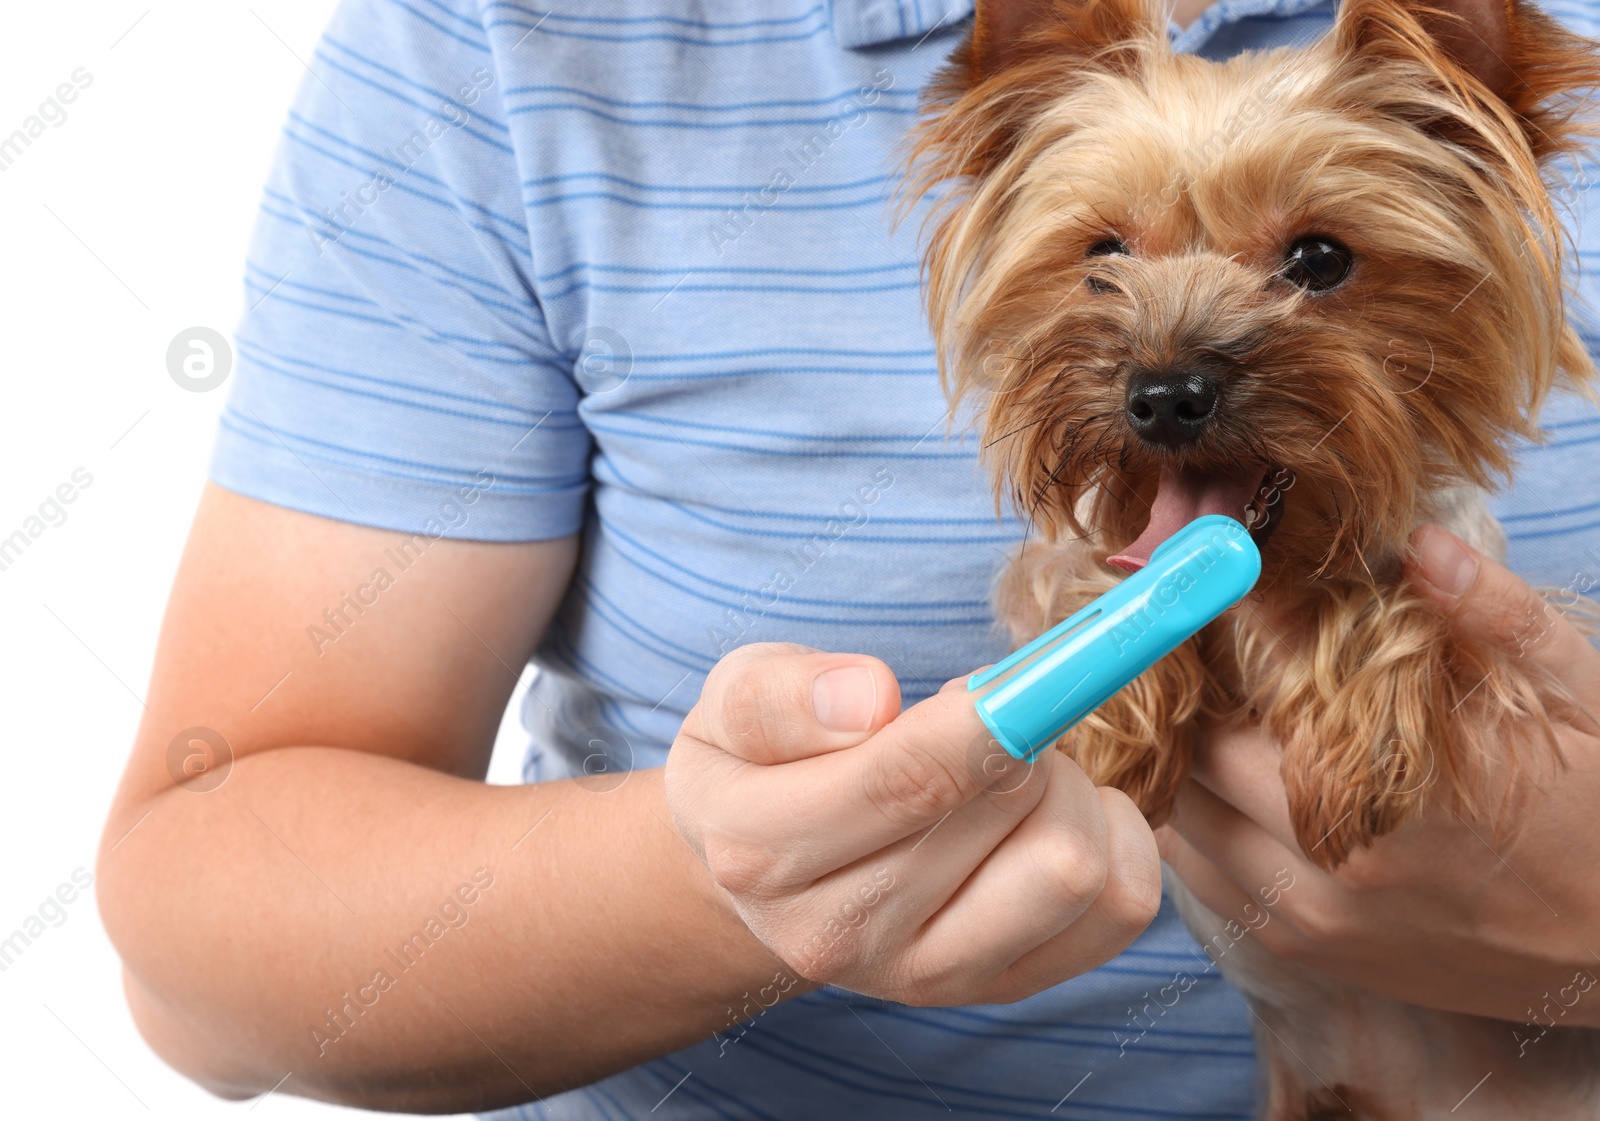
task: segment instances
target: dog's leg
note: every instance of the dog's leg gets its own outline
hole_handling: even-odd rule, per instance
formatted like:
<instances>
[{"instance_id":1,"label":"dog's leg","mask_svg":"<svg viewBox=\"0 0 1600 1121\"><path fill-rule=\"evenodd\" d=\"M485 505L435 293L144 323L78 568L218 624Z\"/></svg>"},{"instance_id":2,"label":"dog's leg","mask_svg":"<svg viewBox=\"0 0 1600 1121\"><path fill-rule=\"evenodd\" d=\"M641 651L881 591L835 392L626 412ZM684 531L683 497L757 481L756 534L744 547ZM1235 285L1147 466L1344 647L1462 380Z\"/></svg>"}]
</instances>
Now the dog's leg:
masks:
<instances>
[{"instance_id":1,"label":"dog's leg","mask_svg":"<svg viewBox=\"0 0 1600 1121\"><path fill-rule=\"evenodd\" d=\"M1275 625L1250 612L1240 618L1237 651L1251 698L1284 751L1282 771L1296 835L1303 850L1322 867L1335 868L1355 850L1420 814L1430 799L1441 798L1467 819L1491 819L1510 776L1537 751L1547 761L1560 756L1552 722L1573 716L1574 704L1557 683L1536 678L1517 646L1539 640L1552 618L1535 613L1518 632L1497 642L1467 642L1457 634L1439 608L1402 585L1380 587L1353 582L1326 582L1289 610L1278 609ZM1527 727L1542 733L1529 741Z\"/></svg>"},{"instance_id":2,"label":"dog's leg","mask_svg":"<svg viewBox=\"0 0 1600 1121\"><path fill-rule=\"evenodd\" d=\"M1292 820L1301 849L1325 869L1338 866L1355 850L1419 812L1450 757L1436 741L1435 731L1449 726L1451 709L1470 686L1458 686L1459 668L1450 664L1447 623L1431 604L1405 590L1327 583L1289 610L1276 610L1274 623L1252 612L1240 623L1238 651L1249 694L1284 753L1282 769Z\"/></svg>"}]
</instances>

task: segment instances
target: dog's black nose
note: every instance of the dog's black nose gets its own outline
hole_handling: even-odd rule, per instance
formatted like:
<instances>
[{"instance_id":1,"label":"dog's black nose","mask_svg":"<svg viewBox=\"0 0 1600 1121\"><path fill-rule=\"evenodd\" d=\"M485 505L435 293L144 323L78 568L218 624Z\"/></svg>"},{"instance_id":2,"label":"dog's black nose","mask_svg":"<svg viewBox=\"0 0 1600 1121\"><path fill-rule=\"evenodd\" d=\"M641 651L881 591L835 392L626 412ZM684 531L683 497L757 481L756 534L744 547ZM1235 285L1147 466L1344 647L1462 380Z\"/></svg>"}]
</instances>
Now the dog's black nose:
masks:
<instances>
[{"instance_id":1,"label":"dog's black nose","mask_svg":"<svg viewBox=\"0 0 1600 1121\"><path fill-rule=\"evenodd\" d=\"M1217 380L1202 368L1181 370L1136 370L1129 378L1126 401L1126 414L1129 424L1140 437L1152 443L1170 447L1176 447L1194 441L1214 415L1219 395Z\"/></svg>"}]
</instances>

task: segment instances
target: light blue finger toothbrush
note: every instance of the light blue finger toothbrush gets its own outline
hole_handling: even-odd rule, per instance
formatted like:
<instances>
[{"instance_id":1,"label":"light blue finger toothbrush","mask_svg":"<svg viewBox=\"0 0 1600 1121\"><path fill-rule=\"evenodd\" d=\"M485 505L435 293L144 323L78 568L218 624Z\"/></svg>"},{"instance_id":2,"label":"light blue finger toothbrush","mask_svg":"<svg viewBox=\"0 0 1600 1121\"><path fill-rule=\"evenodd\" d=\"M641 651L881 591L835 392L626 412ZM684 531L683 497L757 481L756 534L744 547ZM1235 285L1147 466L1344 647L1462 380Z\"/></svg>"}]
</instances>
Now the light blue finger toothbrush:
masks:
<instances>
[{"instance_id":1,"label":"light blue finger toothbrush","mask_svg":"<svg viewBox=\"0 0 1600 1121\"><path fill-rule=\"evenodd\" d=\"M998 743L1012 756L1027 762L1127 684L1242 599L1253 587L1261 572L1261 556L1244 525L1229 517L1214 513L1195 519L1152 551L1148 564L1075 614L968 682L968 689L979 694L974 707Z\"/></svg>"}]
</instances>

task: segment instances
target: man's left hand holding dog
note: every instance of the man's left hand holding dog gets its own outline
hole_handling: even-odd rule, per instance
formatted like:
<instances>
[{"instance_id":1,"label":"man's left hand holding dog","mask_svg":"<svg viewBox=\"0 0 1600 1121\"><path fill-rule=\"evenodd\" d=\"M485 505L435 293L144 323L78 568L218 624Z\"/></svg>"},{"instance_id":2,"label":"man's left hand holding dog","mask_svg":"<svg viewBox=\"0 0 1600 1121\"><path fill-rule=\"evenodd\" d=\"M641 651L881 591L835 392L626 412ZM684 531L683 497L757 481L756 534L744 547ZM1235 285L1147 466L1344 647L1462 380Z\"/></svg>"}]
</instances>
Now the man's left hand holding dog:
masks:
<instances>
[{"instance_id":1,"label":"man's left hand holding dog","mask_svg":"<svg viewBox=\"0 0 1600 1121\"><path fill-rule=\"evenodd\" d=\"M1406 570L1414 589L1446 608L1459 632L1499 641L1564 685L1578 703L1574 713L1551 714L1564 760L1553 760L1532 720L1500 758L1487 763L1491 807L1498 807L1499 819L1489 824L1459 816L1443 797L1435 798L1424 818L1395 830L1330 874L1315 866L1296 846L1278 768L1279 749L1258 726L1218 733L1198 744L1193 771L1167 826L1157 831L1164 857L1201 902L1220 915L1237 914L1287 867L1295 886L1276 895L1270 919L1253 934L1272 952L1407 1003L1510 1020L1600 1028L1600 986L1586 996L1600 974L1600 726L1600 653L1561 612L1561 602L1547 603L1517 576L1434 525L1415 532ZM1522 762L1514 775L1506 760L1514 755Z\"/></svg>"}]
</instances>

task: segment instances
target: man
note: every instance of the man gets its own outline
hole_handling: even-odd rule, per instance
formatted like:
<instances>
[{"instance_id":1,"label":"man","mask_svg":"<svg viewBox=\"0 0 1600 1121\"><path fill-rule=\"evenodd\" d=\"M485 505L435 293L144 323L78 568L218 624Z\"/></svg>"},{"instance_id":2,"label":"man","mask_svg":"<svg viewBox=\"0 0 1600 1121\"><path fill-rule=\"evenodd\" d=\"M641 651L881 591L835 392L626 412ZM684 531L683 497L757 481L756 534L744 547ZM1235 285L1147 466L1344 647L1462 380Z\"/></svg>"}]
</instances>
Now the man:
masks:
<instances>
[{"instance_id":1,"label":"man","mask_svg":"<svg viewBox=\"0 0 1600 1121\"><path fill-rule=\"evenodd\" d=\"M982 1116L1246 1117L1253 1078L1248 1013L1166 908L1157 917L1156 841L1125 800L1053 754L1020 780L997 782L972 760L979 729L956 679L1003 653L986 604L991 577L1022 526L997 520L971 437L948 437L919 299L915 220L890 231L885 210L918 91L963 34L962 0L839 0L722 10L615 2L564 13L465 0L347 1L332 25L288 125L251 256L235 389L164 629L146 720L110 823L99 872L101 901L140 1029L172 1065L225 1097L282 1090L372 1108L443 1111L522 1106L519 1116L756 1118ZM1280 801L1268 744L1211 745L1163 843L1171 860L1220 914L1268 884L1289 884L1251 937L1410 1000L1511 1018L1578 966L1595 911L1594 759L1532 805L1513 866L1448 819L1389 840L1361 875L1322 876L1271 836ZM1572 444L1600 434L1593 411L1560 401L1556 446L1526 454L1519 489L1502 501L1523 575L1564 584L1595 565L1585 509L1600 473ZM1419 539L1419 574L1466 626L1496 628L1530 602L1517 578L1430 532ZM1290 0L1213 7L1175 37L1179 48L1221 54L1320 34L1331 9ZM530 656L541 668L523 714L533 737L524 787L481 784L503 704ZM1592 690L1598 657L1559 619L1529 653Z\"/></svg>"}]
</instances>

